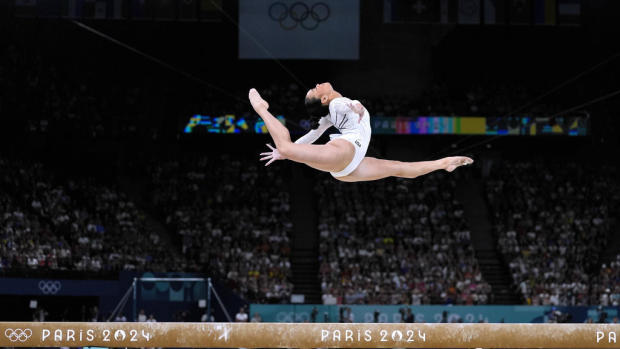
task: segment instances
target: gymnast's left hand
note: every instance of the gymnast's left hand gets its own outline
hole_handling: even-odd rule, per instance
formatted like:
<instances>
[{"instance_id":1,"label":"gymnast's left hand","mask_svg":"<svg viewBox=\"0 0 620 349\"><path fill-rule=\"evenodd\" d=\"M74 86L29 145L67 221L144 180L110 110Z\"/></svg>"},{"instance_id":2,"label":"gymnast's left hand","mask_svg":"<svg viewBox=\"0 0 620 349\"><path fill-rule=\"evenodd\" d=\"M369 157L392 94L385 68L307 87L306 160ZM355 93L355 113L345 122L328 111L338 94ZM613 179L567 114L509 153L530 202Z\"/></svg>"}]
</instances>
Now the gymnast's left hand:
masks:
<instances>
[{"instance_id":1,"label":"gymnast's left hand","mask_svg":"<svg viewBox=\"0 0 620 349\"><path fill-rule=\"evenodd\" d=\"M266 164L264 165L266 166L270 165L273 161L278 160L285 160L286 158L279 152L277 148L275 148L269 144L265 144L271 149L271 152L264 152L259 155L264 156L259 160L264 161L268 160Z\"/></svg>"}]
</instances>

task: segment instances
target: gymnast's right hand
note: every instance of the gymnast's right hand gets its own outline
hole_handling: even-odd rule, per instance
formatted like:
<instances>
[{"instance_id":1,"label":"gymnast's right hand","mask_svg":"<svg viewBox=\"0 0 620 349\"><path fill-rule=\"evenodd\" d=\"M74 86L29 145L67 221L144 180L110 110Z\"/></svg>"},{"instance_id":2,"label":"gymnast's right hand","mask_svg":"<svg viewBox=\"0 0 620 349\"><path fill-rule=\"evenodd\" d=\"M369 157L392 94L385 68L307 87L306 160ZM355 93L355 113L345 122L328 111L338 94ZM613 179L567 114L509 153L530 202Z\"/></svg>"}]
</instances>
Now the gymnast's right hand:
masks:
<instances>
[{"instance_id":1,"label":"gymnast's right hand","mask_svg":"<svg viewBox=\"0 0 620 349\"><path fill-rule=\"evenodd\" d=\"M269 144L265 144L273 151L269 152L264 152L259 155L264 156L259 160L263 161L268 160L268 162L264 165L266 166L270 165L273 161L278 160L282 160L287 159L282 155L281 155L279 151L275 148Z\"/></svg>"},{"instance_id":2,"label":"gymnast's right hand","mask_svg":"<svg viewBox=\"0 0 620 349\"><path fill-rule=\"evenodd\" d=\"M263 107L267 110L269 108L269 104L263 99L255 88L251 88L249 92L249 99L251 104L255 111Z\"/></svg>"}]
</instances>

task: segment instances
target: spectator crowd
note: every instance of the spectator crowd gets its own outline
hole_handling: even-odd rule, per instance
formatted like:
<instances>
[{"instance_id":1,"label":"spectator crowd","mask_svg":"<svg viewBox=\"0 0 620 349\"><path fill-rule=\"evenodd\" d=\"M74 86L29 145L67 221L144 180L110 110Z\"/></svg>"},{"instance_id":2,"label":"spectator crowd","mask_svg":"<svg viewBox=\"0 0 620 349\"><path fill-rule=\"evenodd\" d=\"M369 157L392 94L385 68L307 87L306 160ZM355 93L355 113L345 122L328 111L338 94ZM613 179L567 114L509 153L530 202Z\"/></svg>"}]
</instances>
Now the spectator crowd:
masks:
<instances>
[{"instance_id":1,"label":"spectator crowd","mask_svg":"<svg viewBox=\"0 0 620 349\"><path fill-rule=\"evenodd\" d=\"M292 225L289 215L290 208L289 197L281 171L274 167L273 171L261 171L260 164L254 159L243 158L243 160L226 155L218 157L205 157L184 161L172 161L154 164L152 171L152 202L164 215L166 224L180 241L181 252L187 262L183 269L189 271L203 271L224 278L229 286L251 301L275 303L288 302L292 289L289 279L291 273L290 256L290 236Z\"/></svg>"},{"instance_id":2,"label":"spectator crowd","mask_svg":"<svg viewBox=\"0 0 620 349\"><path fill-rule=\"evenodd\" d=\"M597 304L607 289L616 290L616 285L609 284L613 278L613 268L602 267L601 275L602 284L596 286L594 275L602 251L611 237L613 213L617 211L620 198L616 181L617 172L610 168L599 168L576 163L562 164L522 162L503 164L493 170L491 177L486 182L487 198L493 213L494 226L499 250L505 257L515 284L527 304L540 305L580 305Z\"/></svg>"},{"instance_id":3,"label":"spectator crowd","mask_svg":"<svg viewBox=\"0 0 620 349\"><path fill-rule=\"evenodd\" d=\"M462 207L454 194L456 182L453 176L447 176L443 173L435 173L415 180L393 179L363 183L344 183L325 177L317 184L316 193L319 199L320 265L321 284L324 303L365 304L485 304L489 302L491 293L490 285L484 281L475 258L470 239L470 233Z\"/></svg>"},{"instance_id":4,"label":"spectator crowd","mask_svg":"<svg viewBox=\"0 0 620 349\"><path fill-rule=\"evenodd\" d=\"M18 269L67 270L94 272L129 270L151 270L160 271L168 268L167 255L159 235L145 228L144 215L120 190L84 179L73 180L57 176L40 163L31 163L0 158L0 270Z\"/></svg>"},{"instance_id":5,"label":"spectator crowd","mask_svg":"<svg viewBox=\"0 0 620 349\"><path fill-rule=\"evenodd\" d=\"M598 304L602 306L620 306L620 254L618 254L615 259L608 263L602 263L597 280L594 284L592 292L594 296L593 302L598 299L598 302L592 304Z\"/></svg>"},{"instance_id":6,"label":"spectator crowd","mask_svg":"<svg viewBox=\"0 0 620 349\"><path fill-rule=\"evenodd\" d=\"M218 277L250 302L266 303L288 302L291 294L291 233L293 229L286 166L272 166L265 172L255 158L226 154L193 156L171 160L156 159L150 166L144 195L163 224L165 237L147 224L147 210L135 203L117 182L103 183L93 179L62 174L38 162L0 156L0 271L52 270L100 273L124 270L205 272ZM492 290L480 272L461 203L455 197L456 176L437 173L414 180L389 179L366 183L341 183L328 176L318 176L314 194L318 198L319 272L324 303L363 304L486 304L492 302ZM499 165L484 182L498 248L507 261L514 284L528 305L616 305L620 302L619 259L600 265L600 255L609 240L619 201L616 169L585 166L575 163L558 165L531 162ZM176 90L155 78L116 80L108 69L91 69L92 62L65 61L39 48L4 42L0 50L0 115L6 116L6 126L1 131L43 139L49 135L62 138L116 139L126 135L156 140L167 126L167 115L174 115L172 133L177 134L192 113L204 111L217 115L231 113L253 118L245 98L224 97L214 89L195 91L194 86ZM419 97L403 96L357 97L374 116L461 115L501 116L512 113L539 94L530 86L492 83L453 90L437 81ZM303 115L304 86L276 83L259 88L277 115ZM536 103L521 111L533 115L548 115L564 108L552 100L546 104ZM294 132L308 126L293 120L288 124Z\"/></svg>"},{"instance_id":7,"label":"spectator crowd","mask_svg":"<svg viewBox=\"0 0 620 349\"><path fill-rule=\"evenodd\" d=\"M290 254L291 220L286 166L277 166L263 172L257 163L247 158L222 155L152 163L147 196L171 235L163 237L146 226L146 213L114 185L102 184L90 179L61 176L40 163L0 158L0 270L64 270L96 273L129 270L208 272L226 281L229 286L251 302L273 303L288 302L292 291ZM323 300L327 304L485 304L492 301L492 290L483 278L475 258L469 229L461 205L454 195L457 177L436 173L413 181L397 179L363 183L342 183L318 174L315 194L318 199L319 269ZM515 286L528 305L617 305L620 300L620 257L600 266L600 255L612 235L613 212L617 212L620 203L614 170L609 168L596 169L574 163L560 165L519 162L495 166L484 183L499 250L507 262ZM180 247L178 251L170 251L167 240Z\"/></svg>"}]
</instances>

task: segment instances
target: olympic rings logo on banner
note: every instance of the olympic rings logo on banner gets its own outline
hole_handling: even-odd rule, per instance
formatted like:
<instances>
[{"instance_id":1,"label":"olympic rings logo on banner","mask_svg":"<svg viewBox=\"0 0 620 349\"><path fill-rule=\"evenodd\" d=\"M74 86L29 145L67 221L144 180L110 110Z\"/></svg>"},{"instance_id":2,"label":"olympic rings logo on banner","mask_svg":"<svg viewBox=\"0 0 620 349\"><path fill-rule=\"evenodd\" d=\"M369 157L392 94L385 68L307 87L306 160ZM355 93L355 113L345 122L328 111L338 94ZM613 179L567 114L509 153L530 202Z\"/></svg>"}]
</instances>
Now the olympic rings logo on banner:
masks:
<instances>
[{"instance_id":1,"label":"olympic rings logo on banner","mask_svg":"<svg viewBox=\"0 0 620 349\"><path fill-rule=\"evenodd\" d=\"M303 2L299 1L294 3L289 7L285 3L277 1L271 4L268 11L269 17L274 21L279 22L282 29L287 30L292 30L299 26L309 31L314 30L318 27L320 23L325 21L330 17L331 11L328 5L323 2L318 2L310 6Z\"/></svg>"},{"instance_id":2,"label":"olympic rings logo on banner","mask_svg":"<svg viewBox=\"0 0 620 349\"><path fill-rule=\"evenodd\" d=\"M38 286L42 293L46 295L53 295L57 294L60 290L62 286L60 281L50 281L43 280L39 281Z\"/></svg>"},{"instance_id":3,"label":"olympic rings logo on banner","mask_svg":"<svg viewBox=\"0 0 620 349\"><path fill-rule=\"evenodd\" d=\"M19 328L15 329L7 328L4 333L7 338L12 342L24 342L29 339L32 335L32 330L27 328L25 329L21 329Z\"/></svg>"}]
</instances>

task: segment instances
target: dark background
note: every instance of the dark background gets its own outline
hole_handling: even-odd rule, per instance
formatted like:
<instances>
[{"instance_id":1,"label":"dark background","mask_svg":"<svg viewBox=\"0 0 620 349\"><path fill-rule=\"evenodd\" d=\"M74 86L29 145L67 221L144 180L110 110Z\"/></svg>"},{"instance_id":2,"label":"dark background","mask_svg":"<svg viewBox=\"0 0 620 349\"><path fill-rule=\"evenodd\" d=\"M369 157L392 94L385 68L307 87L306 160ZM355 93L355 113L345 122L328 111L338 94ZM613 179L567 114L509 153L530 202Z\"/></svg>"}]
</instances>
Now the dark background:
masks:
<instances>
[{"instance_id":1,"label":"dark background","mask_svg":"<svg viewBox=\"0 0 620 349\"><path fill-rule=\"evenodd\" d=\"M526 161L555 164L575 161L587 169L608 165L617 169L618 150L619 95L594 103L589 102L620 89L620 47L618 43L620 2L599 0L582 1L581 24L573 27L524 25L470 26L400 23L383 23L383 1L361 0L360 59L356 61L302 60L238 60L238 27L228 19L238 17L236 1L223 1L225 16L210 22L195 22L81 20L87 25L173 67L168 68L85 30L67 19L15 18L10 1L0 0L0 54L4 62L16 51L20 68L2 73L15 74L16 85L5 84L0 91L0 156L13 161L41 162L61 179L90 177L107 184L130 183L148 207L148 185L144 183L153 162L173 160L189 163L199 156L216 157L224 154L246 162L250 152L257 155L270 140L269 135L183 135L182 131L189 117L196 113L250 113L246 99L248 89L286 91L289 84L300 84L300 94L318 82L329 81L344 95L369 103L396 98L407 99L424 115L425 97L434 86L441 83L451 96L464 96L472 87L481 86L492 93L494 86L514 86L527 91L526 97L512 101L509 110L519 109L564 83L562 88L533 103L536 107L543 104L555 113L588 103L577 111L590 115L591 135L582 137L546 136L374 136L368 155L407 161L429 160L457 153L474 157L477 165L463 174L463 178L482 178L485 164L496 162ZM60 100L76 95L77 99L92 98L78 118L53 118L44 102L51 82L68 91ZM283 181L312 176L309 170L300 164L279 164ZM290 105L285 99L274 97L271 110L286 110L297 122L304 113L302 104ZM65 277L67 272L8 271L4 275L55 275ZM43 82L40 89L24 88L29 78L38 76ZM33 130L31 126L43 120L50 121L45 130ZM468 115L455 98L455 115ZM103 124L106 131L93 136L93 128ZM291 132L304 132L293 122ZM68 299L48 307L65 306ZM4 297L3 302L11 303L14 299ZM91 305L92 300L86 298L82 303ZM80 92L81 85L86 86L87 93ZM611 231L610 241L617 239ZM244 187L240 180L235 186Z\"/></svg>"}]
</instances>

